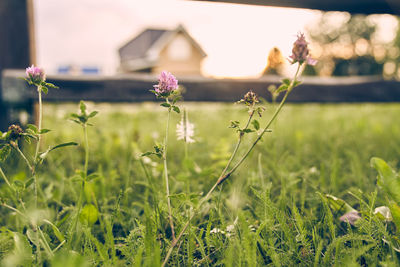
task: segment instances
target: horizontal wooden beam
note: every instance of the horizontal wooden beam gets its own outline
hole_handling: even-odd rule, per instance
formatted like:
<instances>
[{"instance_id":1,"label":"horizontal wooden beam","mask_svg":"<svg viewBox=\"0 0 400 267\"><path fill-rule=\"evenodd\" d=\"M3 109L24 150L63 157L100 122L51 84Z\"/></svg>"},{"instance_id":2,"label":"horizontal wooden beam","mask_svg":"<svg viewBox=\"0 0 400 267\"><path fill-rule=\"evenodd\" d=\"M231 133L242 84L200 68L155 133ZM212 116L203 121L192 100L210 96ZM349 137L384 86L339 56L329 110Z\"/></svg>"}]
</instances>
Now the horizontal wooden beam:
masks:
<instances>
[{"instance_id":1,"label":"horizontal wooden beam","mask_svg":"<svg viewBox=\"0 0 400 267\"><path fill-rule=\"evenodd\" d=\"M45 101L54 102L75 102L81 100L100 102L132 102L155 101L154 95L149 91L157 81L157 76L142 74L133 75L107 76L86 76L52 75L47 77L48 81L57 85L61 88L50 90L48 95L44 96ZM306 77L302 78L303 83L289 96L288 101L297 103L310 102L400 102L400 81L386 80L376 76L359 76L357 77L338 77L330 78ZM257 79L217 79L202 77L178 77L179 83L183 88L183 96L185 101L215 101L230 102L238 100L250 89L267 99L271 99L267 89L271 85L279 85L281 77L275 76L265 76ZM26 74L21 70L4 70L3 75L3 86L2 96L5 104L12 105L25 102L36 101L36 91L27 86L25 81L19 78Z\"/></svg>"},{"instance_id":2,"label":"horizontal wooden beam","mask_svg":"<svg viewBox=\"0 0 400 267\"><path fill-rule=\"evenodd\" d=\"M259 5L266 6L285 7L298 8L315 9L323 11L343 11L355 14L389 14L400 15L400 0L350 0L352 1L344 0L195 0L197 1L216 2L220 2L242 4Z\"/></svg>"}]
</instances>

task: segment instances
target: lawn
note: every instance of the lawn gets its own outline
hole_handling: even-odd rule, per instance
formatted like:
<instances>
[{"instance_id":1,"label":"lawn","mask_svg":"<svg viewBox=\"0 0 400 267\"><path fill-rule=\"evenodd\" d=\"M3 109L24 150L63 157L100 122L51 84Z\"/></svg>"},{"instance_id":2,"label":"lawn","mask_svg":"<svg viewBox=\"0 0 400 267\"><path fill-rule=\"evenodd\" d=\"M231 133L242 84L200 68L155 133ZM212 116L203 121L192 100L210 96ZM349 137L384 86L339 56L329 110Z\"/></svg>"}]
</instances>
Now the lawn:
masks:
<instances>
[{"instance_id":1,"label":"lawn","mask_svg":"<svg viewBox=\"0 0 400 267\"><path fill-rule=\"evenodd\" d=\"M176 138L176 126L181 118L181 114L171 113L168 149L168 169L172 215L177 234L182 229L190 216L195 214L187 230L173 251L168 263L172 266L311 266L394 266L399 264L395 225L373 214L375 207L387 205L386 195L377 185L377 171L369 164L372 157L382 158L396 170L400 165L400 104L290 104L285 106L262 140L236 172L217 188L209 200L198 205L200 199L213 186L230 157L238 138L236 130L229 127L231 121L239 121L244 124L248 115L245 107L237 104L185 103L178 105L187 112L190 122L194 124L194 143L187 144ZM55 150L49 154L37 170L38 190L38 210L33 208L33 186L29 185L15 195L5 182L1 183L1 213L0 256L4 265L46 264L52 266L160 266L172 242L172 234L168 219L168 209L162 160L153 155L142 157L143 152L152 151L154 145L164 141L167 113L165 109L153 103L115 105L89 103L88 109L100 111L88 128L89 161L87 170L89 178L84 187L82 201L84 206L76 228L70 233L72 224L80 197L81 173L84 167L85 151L82 128L65 117L78 109L76 104L45 104L43 127L53 130L43 136L42 152L51 144L76 141L79 145ZM17 161L17 152L13 152L1 166L11 182L20 181L24 184L30 177L23 161ZM335 209L335 202L326 193L342 199L359 212L361 217L354 225L338 220L346 211L340 207ZM242 155L256 136L255 132L244 135L244 141L238 155ZM25 218L4 205L20 207L19 199L23 200L27 209ZM258 120L264 126L276 107L268 103L263 116ZM30 225L40 224L42 237L30 229ZM32 256L38 244L42 251ZM35 150L27 145L24 151Z\"/></svg>"}]
</instances>

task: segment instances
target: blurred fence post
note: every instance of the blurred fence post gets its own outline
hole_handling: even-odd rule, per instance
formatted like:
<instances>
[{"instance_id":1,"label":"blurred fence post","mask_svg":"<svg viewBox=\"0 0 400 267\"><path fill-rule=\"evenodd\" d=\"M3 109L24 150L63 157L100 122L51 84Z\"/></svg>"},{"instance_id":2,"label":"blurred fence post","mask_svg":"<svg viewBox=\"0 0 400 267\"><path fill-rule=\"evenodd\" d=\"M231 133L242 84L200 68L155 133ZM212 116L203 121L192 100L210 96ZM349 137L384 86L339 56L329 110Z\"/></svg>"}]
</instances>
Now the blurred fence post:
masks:
<instances>
[{"instance_id":1,"label":"blurred fence post","mask_svg":"<svg viewBox=\"0 0 400 267\"><path fill-rule=\"evenodd\" d=\"M8 104L3 101L2 87L3 85L1 72L5 69L23 69L35 61L34 60L33 19L33 5L32 0L0 0L0 130L4 131L11 121L13 123L12 115Z\"/></svg>"}]
</instances>

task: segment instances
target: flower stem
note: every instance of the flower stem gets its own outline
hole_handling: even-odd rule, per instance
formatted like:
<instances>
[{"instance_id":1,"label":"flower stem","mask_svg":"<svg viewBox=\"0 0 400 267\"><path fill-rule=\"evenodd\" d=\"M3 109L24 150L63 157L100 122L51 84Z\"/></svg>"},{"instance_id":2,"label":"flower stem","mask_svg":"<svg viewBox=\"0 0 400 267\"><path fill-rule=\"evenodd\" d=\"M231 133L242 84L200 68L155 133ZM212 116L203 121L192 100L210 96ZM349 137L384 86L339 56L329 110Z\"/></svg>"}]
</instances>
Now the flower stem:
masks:
<instances>
[{"instance_id":1,"label":"flower stem","mask_svg":"<svg viewBox=\"0 0 400 267\"><path fill-rule=\"evenodd\" d=\"M18 152L25 162L29 169L32 173L33 175L34 173L34 168L33 170L32 166L27 158L19 148L17 143L13 143L12 145L14 149Z\"/></svg>"},{"instance_id":2,"label":"flower stem","mask_svg":"<svg viewBox=\"0 0 400 267\"><path fill-rule=\"evenodd\" d=\"M294 85L297 80L301 66L300 63L296 72L294 78L290 84L283 98L271 118L257 138L252 144L248 150L236 164L228 173L224 174L225 170L223 172L216 182L206 195L206 196L202 198L199 202L198 207L201 207L204 202L208 200L215 189L222 183L240 166L250 153L258 142L260 141L265 132L267 132L270 126L276 118L285 103L288 96L294 87ZM178 242L182 237L189 225L191 221L197 213L197 210L194 210L192 214L180 232L176 239L173 240L165 258L163 262L162 267L166 265L170 257L173 250L178 243ZM230 164L230 162L227 163Z\"/></svg>"},{"instance_id":3,"label":"flower stem","mask_svg":"<svg viewBox=\"0 0 400 267\"><path fill-rule=\"evenodd\" d=\"M84 172L84 180L86 180L87 176L88 167L89 157L89 146L88 139L87 126L85 125L83 126L84 134L85 152Z\"/></svg>"},{"instance_id":4,"label":"flower stem","mask_svg":"<svg viewBox=\"0 0 400 267\"><path fill-rule=\"evenodd\" d=\"M28 219L27 216L17 209L8 205L4 203L1 204L1 205L15 212L23 217L23 218Z\"/></svg>"},{"instance_id":5,"label":"flower stem","mask_svg":"<svg viewBox=\"0 0 400 267\"><path fill-rule=\"evenodd\" d=\"M81 182L81 186L79 195L78 204L78 209L71 227L69 233L70 239L68 243L69 243L69 247L71 247L72 237L75 232L79 218L79 215L82 209L84 193L84 188L87 176L88 167L89 155L89 147L87 129L87 125L83 123L82 128L83 126L84 137L84 141L85 157L84 166L83 181Z\"/></svg>"},{"instance_id":6,"label":"flower stem","mask_svg":"<svg viewBox=\"0 0 400 267\"><path fill-rule=\"evenodd\" d=\"M169 124L170 120L171 108L168 108L168 115L166 129L165 139L163 153L164 174L165 177L166 189L167 198L169 223L170 224L172 236L173 240L175 240L175 234L173 221L172 216L172 212L170 199L169 182L168 176L167 157L167 148L168 142ZM166 99L166 100L168 104L168 99Z\"/></svg>"},{"instance_id":7,"label":"flower stem","mask_svg":"<svg viewBox=\"0 0 400 267\"><path fill-rule=\"evenodd\" d=\"M235 156L239 148L244 135L244 132L242 131L240 132L239 133L239 137L233 152L232 153L230 158L224 169L220 175L221 178L226 172ZM242 130L246 130L248 127L254 114L254 110L251 110L249 116L249 117L244 129Z\"/></svg>"},{"instance_id":8,"label":"flower stem","mask_svg":"<svg viewBox=\"0 0 400 267\"><path fill-rule=\"evenodd\" d=\"M33 179L34 183L34 198L35 208L37 208L38 200L38 192L37 179L34 167L32 166L27 158L19 148L17 143L13 143L12 145L14 149L16 149L23 159L31 172Z\"/></svg>"},{"instance_id":9,"label":"flower stem","mask_svg":"<svg viewBox=\"0 0 400 267\"><path fill-rule=\"evenodd\" d=\"M37 88L38 92L39 111L38 126L38 138L36 146L35 154L34 159L34 168L30 167L34 181L34 188L35 202L35 206L37 209L38 197L38 187L37 178L35 174L35 168L38 161L38 156L40 147L41 139L41 133L40 135L42 124L42 112L43 114L42 105L42 94L41 96L42 89L40 84Z\"/></svg>"},{"instance_id":10,"label":"flower stem","mask_svg":"<svg viewBox=\"0 0 400 267\"><path fill-rule=\"evenodd\" d=\"M38 127L38 132L39 132L37 144L36 145L35 155L34 159L36 163L37 160L40 147L41 139L41 134L40 134L42 123L42 98L41 91L42 93L41 85L39 85L37 89L38 90L38 94L39 110Z\"/></svg>"},{"instance_id":11,"label":"flower stem","mask_svg":"<svg viewBox=\"0 0 400 267\"><path fill-rule=\"evenodd\" d=\"M0 174L10 188L12 189L12 187L8 179L3 171L1 167L0 168Z\"/></svg>"}]
</instances>

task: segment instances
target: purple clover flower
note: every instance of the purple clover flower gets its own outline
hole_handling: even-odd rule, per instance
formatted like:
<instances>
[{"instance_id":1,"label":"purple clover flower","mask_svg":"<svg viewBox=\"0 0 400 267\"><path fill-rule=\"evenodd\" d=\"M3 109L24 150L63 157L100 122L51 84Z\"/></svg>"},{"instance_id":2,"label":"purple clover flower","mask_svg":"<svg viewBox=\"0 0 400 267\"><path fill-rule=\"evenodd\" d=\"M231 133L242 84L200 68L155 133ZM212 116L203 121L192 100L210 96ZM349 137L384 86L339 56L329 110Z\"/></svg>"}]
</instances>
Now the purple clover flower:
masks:
<instances>
[{"instance_id":1,"label":"purple clover flower","mask_svg":"<svg viewBox=\"0 0 400 267\"><path fill-rule=\"evenodd\" d=\"M154 88L155 93L157 97L167 97L174 91L178 89L178 81L171 73L166 71L162 71L158 79L158 84L153 86Z\"/></svg>"},{"instance_id":2,"label":"purple clover flower","mask_svg":"<svg viewBox=\"0 0 400 267\"><path fill-rule=\"evenodd\" d=\"M40 68L33 65L30 67L26 68L27 81L30 83L37 85L39 85L43 82L45 81L45 74L43 70L43 69Z\"/></svg>"},{"instance_id":3,"label":"purple clover flower","mask_svg":"<svg viewBox=\"0 0 400 267\"><path fill-rule=\"evenodd\" d=\"M301 64L305 62L309 65L315 65L317 62L317 60L311 58L310 54L309 53L308 44L303 33L299 33L296 40L293 45L292 54L290 57L291 61L291 64L298 62Z\"/></svg>"},{"instance_id":4,"label":"purple clover flower","mask_svg":"<svg viewBox=\"0 0 400 267\"><path fill-rule=\"evenodd\" d=\"M357 220L361 219L361 217L359 213L357 211L353 210L353 211L348 212L343 215L338 219L343 222L349 223L354 226Z\"/></svg>"}]
</instances>

